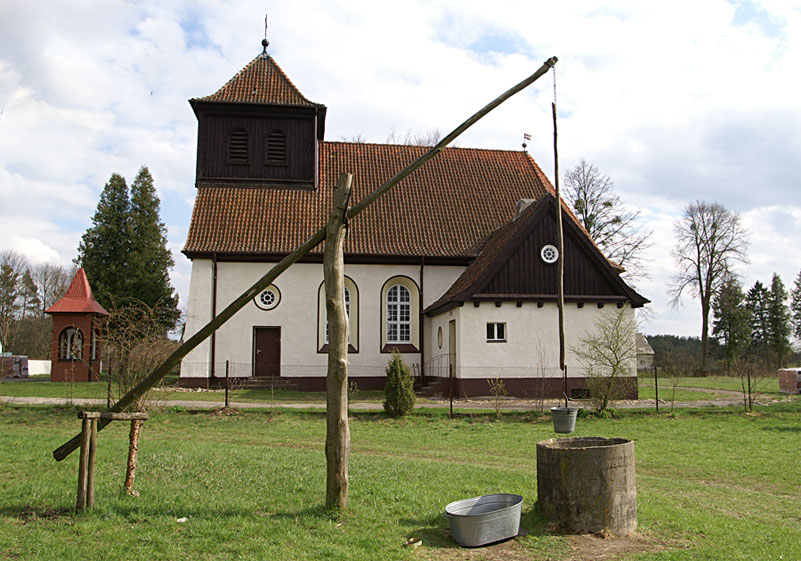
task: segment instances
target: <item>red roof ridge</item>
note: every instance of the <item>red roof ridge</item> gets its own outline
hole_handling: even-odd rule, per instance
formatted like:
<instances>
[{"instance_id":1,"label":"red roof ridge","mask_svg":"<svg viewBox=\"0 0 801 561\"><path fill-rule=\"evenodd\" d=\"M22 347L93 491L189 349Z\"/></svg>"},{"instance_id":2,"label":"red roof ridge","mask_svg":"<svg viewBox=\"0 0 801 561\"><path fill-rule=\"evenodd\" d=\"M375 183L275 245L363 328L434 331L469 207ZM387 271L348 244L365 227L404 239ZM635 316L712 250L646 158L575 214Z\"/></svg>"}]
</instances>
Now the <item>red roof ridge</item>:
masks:
<instances>
[{"instance_id":1,"label":"red roof ridge","mask_svg":"<svg viewBox=\"0 0 801 561\"><path fill-rule=\"evenodd\" d=\"M44 312L47 313L92 313L104 315L108 315L108 313L94 298L92 290L87 277L83 268L79 268L74 277L64 296Z\"/></svg>"},{"instance_id":2,"label":"red roof ridge","mask_svg":"<svg viewBox=\"0 0 801 561\"><path fill-rule=\"evenodd\" d=\"M405 148L420 148L429 150L435 146L427 145L396 143L374 142L357 142L342 140L331 141L326 139L322 142L327 145L332 145L337 144L351 146L370 146L396 148L398 147ZM493 148L453 146L445 146L442 150L474 151L502 153L505 154L525 154L519 150ZM550 182L535 163L535 171L547 185L551 190ZM533 162L529 155L529 160Z\"/></svg>"}]
</instances>

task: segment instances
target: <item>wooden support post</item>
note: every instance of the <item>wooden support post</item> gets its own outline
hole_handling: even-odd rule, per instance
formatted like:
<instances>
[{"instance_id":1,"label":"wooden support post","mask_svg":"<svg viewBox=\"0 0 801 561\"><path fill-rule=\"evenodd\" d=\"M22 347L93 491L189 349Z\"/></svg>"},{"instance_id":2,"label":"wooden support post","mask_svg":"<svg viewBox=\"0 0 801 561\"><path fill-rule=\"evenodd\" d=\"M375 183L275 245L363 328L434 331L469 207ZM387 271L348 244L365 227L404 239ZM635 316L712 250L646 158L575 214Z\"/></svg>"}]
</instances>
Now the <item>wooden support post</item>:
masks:
<instances>
[{"instance_id":1,"label":"wooden support post","mask_svg":"<svg viewBox=\"0 0 801 561\"><path fill-rule=\"evenodd\" d=\"M181 345L160 365L109 409L115 412L125 411L140 397L160 381L191 351L199 345L282 274L289 267L307 254L325 239L327 227L323 226L295 250L281 260L221 312ZM347 219L354 218L398 183L437 155L469 128L505 101L530 85L549 71L557 62L556 57L551 57L533 74L499 96L461 124L427 152L361 200L347 212ZM53 457L60 462L79 447L81 435L77 435L53 451ZM102 417L97 430L102 430L110 421Z\"/></svg>"},{"instance_id":2,"label":"wooden support post","mask_svg":"<svg viewBox=\"0 0 801 561\"><path fill-rule=\"evenodd\" d=\"M137 492L133 490L133 484L135 476L137 461L140 433L143 420L139 419L132 419L129 437L129 451L127 464L126 475L124 486L126 494L136 496L140 496Z\"/></svg>"},{"instance_id":3,"label":"wooden support post","mask_svg":"<svg viewBox=\"0 0 801 561\"><path fill-rule=\"evenodd\" d=\"M328 224L324 254L324 272L329 339L328 350L327 395L327 430L325 447L327 467L326 505L342 512L348 507L348 467L350 448L350 437L348 421L348 373L347 369L348 351L348 325L344 297L344 261L345 215L351 190L352 174L344 173L339 177L330 219Z\"/></svg>"},{"instance_id":4,"label":"wooden support post","mask_svg":"<svg viewBox=\"0 0 801 561\"><path fill-rule=\"evenodd\" d=\"M86 504L87 509L93 509L95 501L95 473L96 459L97 437L97 428L98 418L89 418L90 426L89 453L88 454Z\"/></svg>"},{"instance_id":5,"label":"wooden support post","mask_svg":"<svg viewBox=\"0 0 801 561\"><path fill-rule=\"evenodd\" d=\"M78 479L78 485L76 509L79 511L85 510L86 506L88 467L88 460L90 441L90 420L85 418L82 422L82 428L80 444L79 470Z\"/></svg>"}]
</instances>

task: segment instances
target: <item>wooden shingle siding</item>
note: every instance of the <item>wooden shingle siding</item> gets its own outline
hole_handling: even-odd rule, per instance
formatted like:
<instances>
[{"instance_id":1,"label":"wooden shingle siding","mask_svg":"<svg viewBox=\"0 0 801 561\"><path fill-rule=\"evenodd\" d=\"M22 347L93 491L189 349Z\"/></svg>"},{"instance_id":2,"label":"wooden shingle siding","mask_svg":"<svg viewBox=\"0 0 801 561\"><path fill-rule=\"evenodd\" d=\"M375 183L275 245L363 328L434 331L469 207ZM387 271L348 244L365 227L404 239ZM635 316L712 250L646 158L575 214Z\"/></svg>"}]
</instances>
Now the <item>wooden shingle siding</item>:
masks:
<instances>
[{"instance_id":1,"label":"wooden shingle siding","mask_svg":"<svg viewBox=\"0 0 801 561\"><path fill-rule=\"evenodd\" d=\"M313 187L315 174L315 125L313 116L285 118L271 117L256 118L252 117L209 115L202 121L198 136L198 182L218 180L227 181L240 179L270 182L304 182ZM276 154L276 131L282 132L281 147L282 162L267 160L270 153ZM271 137L273 141L273 153L269 149ZM247 158L242 157L246 146Z\"/></svg>"},{"instance_id":2,"label":"wooden shingle siding","mask_svg":"<svg viewBox=\"0 0 801 561\"><path fill-rule=\"evenodd\" d=\"M555 218L548 212L548 219L542 221L526 236L519 247L501 267L495 276L481 292L491 294L539 295L546 294L555 294L557 287L557 264L546 264L541 258L540 251L544 245L556 243ZM578 244L572 236L565 235L565 293L573 295L599 295L612 296L620 294L599 271L598 260L587 255L587 249Z\"/></svg>"}]
</instances>

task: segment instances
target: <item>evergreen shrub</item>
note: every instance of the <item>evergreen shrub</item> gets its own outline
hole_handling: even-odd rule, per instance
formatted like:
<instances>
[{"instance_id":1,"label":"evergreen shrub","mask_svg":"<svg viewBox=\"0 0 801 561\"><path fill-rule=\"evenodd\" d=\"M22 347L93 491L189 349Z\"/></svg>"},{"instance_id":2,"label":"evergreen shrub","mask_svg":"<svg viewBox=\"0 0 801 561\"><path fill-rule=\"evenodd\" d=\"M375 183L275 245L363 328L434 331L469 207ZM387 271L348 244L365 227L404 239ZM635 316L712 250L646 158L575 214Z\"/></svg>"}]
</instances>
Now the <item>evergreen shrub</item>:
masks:
<instances>
[{"instance_id":1,"label":"evergreen shrub","mask_svg":"<svg viewBox=\"0 0 801 561\"><path fill-rule=\"evenodd\" d=\"M385 389L385 399L383 403L384 410L391 417L395 417L408 415L412 411L415 401L415 396L413 388L413 382L408 367L402 359L399 353L395 351L387 366L386 373L387 379Z\"/></svg>"}]
</instances>

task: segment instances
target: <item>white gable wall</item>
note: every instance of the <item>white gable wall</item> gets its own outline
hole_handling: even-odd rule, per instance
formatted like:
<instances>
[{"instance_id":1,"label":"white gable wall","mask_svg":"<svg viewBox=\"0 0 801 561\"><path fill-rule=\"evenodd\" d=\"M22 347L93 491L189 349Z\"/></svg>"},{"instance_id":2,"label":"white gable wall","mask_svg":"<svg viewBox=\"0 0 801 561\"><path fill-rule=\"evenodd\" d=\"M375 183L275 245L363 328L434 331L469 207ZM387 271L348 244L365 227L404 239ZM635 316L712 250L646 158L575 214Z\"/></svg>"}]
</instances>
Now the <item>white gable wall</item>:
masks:
<instances>
[{"instance_id":1,"label":"white gable wall","mask_svg":"<svg viewBox=\"0 0 801 561\"><path fill-rule=\"evenodd\" d=\"M481 302L478 308L471 302L430 318L427 359L435 366L427 374L436 375L436 366L442 364L441 375L448 376L449 334L449 321L456 320L456 367L454 375L458 378L518 378L535 376L560 377L559 363L558 310L556 302L546 302L540 309L535 302L524 302L520 308L512 301L504 301L499 308L492 302ZM619 309L613 304L599 309L595 303L587 303L581 309L574 303L566 303L565 309L566 362L569 377L580 378L585 376L585 372L574 352L581 340L594 330L597 320L605 314L617 314ZM506 323L506 342L488 342L486 336L487 323ZM634 322L634 310L627 304L624 309L629 321ZM632 359L630 376L636 376L636 361ZM442 329L443 341L440 349L438 338L438 329Z\"/></svg>"}]
</instances>

